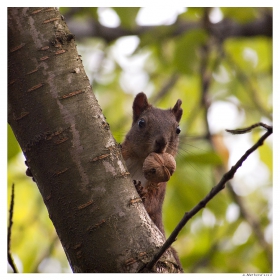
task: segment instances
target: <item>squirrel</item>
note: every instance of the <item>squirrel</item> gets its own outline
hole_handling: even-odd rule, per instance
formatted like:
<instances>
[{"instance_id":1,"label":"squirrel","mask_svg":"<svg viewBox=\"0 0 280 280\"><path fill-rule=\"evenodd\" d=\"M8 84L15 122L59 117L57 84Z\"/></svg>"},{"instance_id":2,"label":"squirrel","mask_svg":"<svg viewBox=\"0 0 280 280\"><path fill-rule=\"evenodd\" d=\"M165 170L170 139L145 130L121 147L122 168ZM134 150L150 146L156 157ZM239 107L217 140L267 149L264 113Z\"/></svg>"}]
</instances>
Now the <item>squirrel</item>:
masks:
<instances>
[{"instance_id":1,"label":"squirrel","mask_svg":"<svg viewBox=\"0 0 280 280\"><path fill-rule=\"evenodd\" d=\"M179 140L179 135L181 131L179 124L183 111L181 107L182 102L179 98L172 109L163 110L155 107L148 103L147 96L142 92L136 95L133 104L133 119L131 128L125 137L124 141L121 145L122 154L139 195L142 199L145 209L154 223L165 237L164 227L162 220L162 209L166 188L166 182L155 183L147 180L144 176L142 169L145 158L152 152L159 153L168 153L175 157L178 148ZM174 256L181 268L179 259L175 250L171 247Z\"/></svg>"},{"instance_id":2,"label":"squirrel","mask_svg":"<svg viewBox=\"0 0 280 280\"><path fill-rule=\"evenodd\" d=\"M142 92L136 95L133 104L133 119L132 126L126 136L124 141L121 145L121 151L129 172L134 182L137 191L143 202L145 209L154 223L165 237L164 227L162 220L162 209L166 188L166 182L157 183L149 181L144 177L143 170L143 165L144 161L149 154L153 152L158 153L168 153L175 157L178 148L179 140L179 135L181 131L179 124L183 111L181 107L182 102L179 98L172 109L163 110L155 107L148 103L147 96ZM182 272L183 270L176 251L171 247L172 252ZM35 181L26 161L27 168L26 175L31 177Z\"/></svg>"}]
</instances>

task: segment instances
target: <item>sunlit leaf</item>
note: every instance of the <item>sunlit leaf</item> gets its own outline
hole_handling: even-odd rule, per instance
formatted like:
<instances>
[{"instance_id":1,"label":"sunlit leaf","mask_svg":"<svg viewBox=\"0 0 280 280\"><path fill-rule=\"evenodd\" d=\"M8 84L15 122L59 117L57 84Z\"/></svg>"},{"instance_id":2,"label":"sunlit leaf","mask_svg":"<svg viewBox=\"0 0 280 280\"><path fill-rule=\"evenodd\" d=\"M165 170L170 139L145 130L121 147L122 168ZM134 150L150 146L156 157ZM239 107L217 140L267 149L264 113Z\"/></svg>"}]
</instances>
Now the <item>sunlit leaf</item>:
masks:
<instances>
[{"instance_id":1,"label":"sunlit leaf","mask_svg":"<svg viewBox=\"0 0 280 280\"><path fill-rule=\"evenodd\" d=\"M207 151L202 153L196 154L188 154L184 156L182 161L186 163L191 163L205 165L217 165L222 164L222 161L220 157L214 152L211 151L207 152Z\"/></svg>"},{"instance_id":2,"label":"sunlit leaf","mask_svg":"<svg viewBox=\"0 0 280 280\"><path fill-rule=\"evenodd\" d=\"M206 32L201 29L199 30L192 30L181 36L176 40L176 49L174 59L174 63L179 71L186 74L191 74L197 69L199 62L199 54L200 48L205 42L207 38Z\"/></svg>"},{"instance_id":3,"label":"sunlit leaf","mask_svg":"<svg viewBox=\"0 0 280 280\"><path fill-rule=\"evenodd\" d=\"M128 8L124 7L116 7L112 8L114 9L120 18L121 22L121 24L123 27L131 29L132 28L136 25L135 19L138 13L139 9L139 7L132 7Z\"/></svg>"},{"instance_id":4,"label":"sunlit leaf","mask_svg":"<svg viewBox=\"0 0 280 280\"><path fill-rule=\"evenodd\" d=\"M7 141L8 147L8 160L9 160L19 153L21 151L20 147L18 143L10 126L8 124L8 129L7 127L8 133L8 137Z\"/></svg>"},{"instance_id":5,"label":"sunlit leaf","mask_svg":"<svg viewBox=\"0 0 280 280\"><path fill-rule=\"evenodd\" d=\"M226 7L222 7L224 8L221 8L222 12L223 13L225 17L230 18L241 23L244 23L249 22L256 18L258 11L256 8L242 7L238 7L234 8L230 7L231 8Z\"/></svg>"}]
</instances>

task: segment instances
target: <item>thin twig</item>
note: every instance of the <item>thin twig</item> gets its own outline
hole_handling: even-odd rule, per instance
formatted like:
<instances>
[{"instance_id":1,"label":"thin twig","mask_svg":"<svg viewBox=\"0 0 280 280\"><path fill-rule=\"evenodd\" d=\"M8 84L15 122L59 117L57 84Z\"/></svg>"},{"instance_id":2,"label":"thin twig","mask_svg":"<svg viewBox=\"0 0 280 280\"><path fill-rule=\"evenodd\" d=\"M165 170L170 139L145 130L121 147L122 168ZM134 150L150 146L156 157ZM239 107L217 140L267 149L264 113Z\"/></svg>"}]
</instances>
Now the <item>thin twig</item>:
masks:
<instances>
[{"instance_id":1,"label":"thin twig","mask_svg":"<svg viewBox=\"0 0 280 280\"><path fill-rule=\"evenodd\" d=\"M179 233L189 220L202 209L205 207L208 202L222 190L225 188L225 183L233 178L238 168L242 166L243 162L247 159L247 157L263 144L264 140L270 135L271 135L273 131L272 127L268 127L267 132L248 150L245 153L231 169L226 173L223 176L219 183L214 187L211 190L204 199L199 202L195 207L185 214L179 223L166 241L160 249L159 251L150 262L141 268L140 271L144 268L151 269L164 253L171 245L176 239Z\"/></svg>"},{"instance_id":2,"label":"thin twig","mask_svg":"<svg viewBox=\"0 0 280 280\"><path fill-rule=\"evenodd\" d=\"M254 124L249 127L240 129L230 130L226 129L226 131L231 133L234 134L244 134L251 131L253 129L257 127L261 126L267 129L268 130L272 130L272 127L265 124L261 122Z\"/></svg>"},{"instance_id":3,"label":"thin twig","mask_svg":"<svg viewBox=\"0 0 280 280\"><path fill-rule=\"evenodd\" d=\"M10 251L11 241L11 237L13 220L13 216L14 200L14 184L12 184L11 202L10 204L9 215L8 236L7 234L8 244L8 262L12 268L14 272L14 273L18 273L18 271L13 259L12 255Z\"/></svg>"}]
</instances>

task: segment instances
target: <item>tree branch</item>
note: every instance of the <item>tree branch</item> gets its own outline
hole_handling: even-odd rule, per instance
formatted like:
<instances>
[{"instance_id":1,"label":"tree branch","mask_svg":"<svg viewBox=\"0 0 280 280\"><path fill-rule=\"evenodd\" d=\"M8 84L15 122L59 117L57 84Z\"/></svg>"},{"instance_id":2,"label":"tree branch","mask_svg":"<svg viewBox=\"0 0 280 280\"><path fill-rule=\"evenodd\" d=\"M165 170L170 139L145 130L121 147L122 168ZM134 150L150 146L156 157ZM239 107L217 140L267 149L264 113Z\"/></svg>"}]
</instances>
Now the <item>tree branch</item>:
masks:
<instances>
[{"instance_id":1,"label":"tree branch","mask_svg":"<svg viewBox=\"0 0 280 280\"><path fill-rule=\"evenodd\" d=\"M198 203L195 207L185 214L179 223L159 251L149 263L142 267L140 271L144 268L150 269L159 259L162 255L171 245L176 239L179 233L189 220L203 208L207 205L208 202L222 190L225 188L225 183L233 178L238 168L242 166L243 162L247 159L250 154L254 152L257 148L263 145L264 140L273 133L273 128L269 126L266 126L267 132L248 150L245 153L230 170L226 173L224 175L218 184L214 187L211 190L205 198ZM259 125L254 125L250 128L258 126Z\"/></svg>"},{"instance_id":2,"label":"tree branch","mask_svg":"<svg viewBox=\"0 0 280 280\"><path fill-rule=\"evenodd\" d=\"M272 132L272 126L267 125L261 122L254 124L246 128L241 129L237 129L233 130L226 129L226 131L231 133L234 134L244 134L251 131L253 129L257 127L261 126L267 129L267 130L271 130Z\"/></svg>"},{"instance_id":3,"label":"tree branch","mask_svg":"<svg viewBox=\"0 0 280 280\"><path fill-rule=\"evenodd\" d=\"M91 17L88 18L86 22L81 22L74 19L73 15L74 13L69 12L64 15L70 30L73 32L78 40L87 37L98 37L103 39L108 43L109 43L123 36L128 36L133 35L140 36L146 33L155 33L159 26L143 26L137 25L132 30L126 29L120 26L112 28L111 27L107 27L101 24L96 20ZM272 37L272 11L268 11L255 20L245 24L241 24L228 19L225 19L216 24L209 22L208 28L209 32L221 42L230 37L240 37L263 36ZM163 34L168 34L171 36L177 36L185 33L193 29L198 29L202 27L200 22L177 20L173 25L161 26L161 30L164 30Z\"/></svg>"},{"instance_id":4,"label":"tree branch","mask_svg":"<svg viewBox=\"0 0 280 280\"><path fill-rule=\"evenodd\" d=\"M130 205L130 201L138 196L121 155L119 147L112 136L109 126L93 93L76 47L73 37L60 14L56 8L8 8L8 15L8 73L8 121L22 149L42 197L73 272L77 273L96 272L137 272L143 263L143 259L150 259L166 239L152 222L141 202ZM158 267L154 267L152 271L169 272L169 267L160 264L176 262L171 252L165 255Z\"/></svg>"},{"instance_id":5,"label":"tree branch","mask_svg":"<svg viewBox=\"0 0 280 280\"><path fill-rule=\"evenodd\" d=\"M7 236L8 246L8 262L12 268L14 272L14 273L18 273L18 271L13 259L12 255L10 251L11 243L11 237L13 221L13 217L14 201L14 184L12 184L11 202L10 204L9 215L9 219L8 232Z\"/></svg>"}]
</instances>

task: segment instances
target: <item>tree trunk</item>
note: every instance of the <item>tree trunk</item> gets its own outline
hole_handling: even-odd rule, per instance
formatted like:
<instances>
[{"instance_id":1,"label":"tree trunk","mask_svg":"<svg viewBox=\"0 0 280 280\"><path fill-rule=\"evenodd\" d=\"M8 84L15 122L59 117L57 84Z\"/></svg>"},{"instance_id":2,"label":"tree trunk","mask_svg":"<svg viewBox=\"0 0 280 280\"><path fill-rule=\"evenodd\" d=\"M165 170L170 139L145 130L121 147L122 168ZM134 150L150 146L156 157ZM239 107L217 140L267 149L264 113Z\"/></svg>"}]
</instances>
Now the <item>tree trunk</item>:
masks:
<instances>
[{"instance_id":1,"label":"tree trunk","mask_svg":"<svg viewBox=\"0 0 280 280\"><path fill-rule=\"evenodd\" d=\"M48 210L50 218L54 225L70 264L73 272L137 272L142 265L149 261L164 241L164 237L151 221L140 200L132 200L139 197L130 178L121 155L120 150L110 132L109 127L93 94L75 45L74 37L69 31L58 10L54 8L8 8L8 121L23 151ZM167 253L152 271L167 272L175 261L171 254Z\"/></svg>"}]
</instances>

